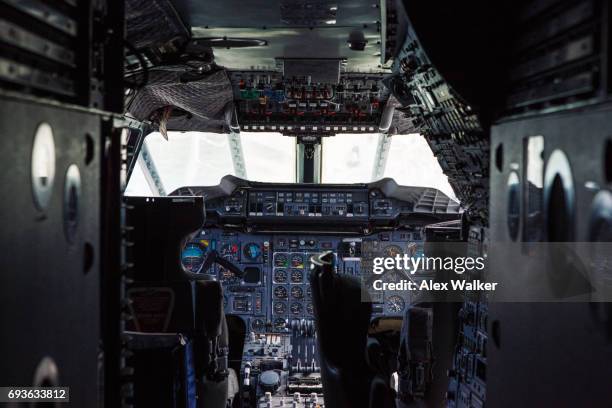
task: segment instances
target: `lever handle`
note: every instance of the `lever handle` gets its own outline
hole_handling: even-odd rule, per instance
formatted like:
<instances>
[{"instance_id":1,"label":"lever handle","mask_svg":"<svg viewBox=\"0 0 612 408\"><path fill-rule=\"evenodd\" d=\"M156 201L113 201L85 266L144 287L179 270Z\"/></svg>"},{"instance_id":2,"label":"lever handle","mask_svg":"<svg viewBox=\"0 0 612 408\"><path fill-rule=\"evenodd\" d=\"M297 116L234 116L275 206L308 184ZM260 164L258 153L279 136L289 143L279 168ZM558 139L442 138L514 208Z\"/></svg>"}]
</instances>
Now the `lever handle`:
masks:
<instances>
[{"instance_id":1,"label":"lever handle","mask_svg":"<svg viewBox=\"0 0 612 408\"><path fill-rule=\"evenodd\" d=\"M244 272L240 268L230 261L220 256L216 250L210 250L207 254L203 262L202 266L201 271L206 271L210 269L215 263L227 269L231 272L237 276L242 278L244 276ZM187 271L183 271L188 280L196 281L211 280L210 275L203 273L195 273Z\"/></svg>"}]
</instances>

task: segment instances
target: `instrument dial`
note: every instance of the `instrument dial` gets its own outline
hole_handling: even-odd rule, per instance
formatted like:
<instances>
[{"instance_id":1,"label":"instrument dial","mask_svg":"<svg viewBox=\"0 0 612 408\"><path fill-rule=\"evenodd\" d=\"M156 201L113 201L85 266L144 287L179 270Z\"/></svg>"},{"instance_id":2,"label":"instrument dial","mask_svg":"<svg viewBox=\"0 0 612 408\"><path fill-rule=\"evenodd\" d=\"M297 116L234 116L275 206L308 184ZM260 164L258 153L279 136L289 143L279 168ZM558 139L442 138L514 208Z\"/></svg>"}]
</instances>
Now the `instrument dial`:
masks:
<instances>
[{"instance_id":1,"label":"instrument dial","mask_svg":"<svg viewBox=\"0 0 612 408\"><path fill-rule=\"evenodd\" d=\"M249 243L244 247L243 252L246 261L256 261L261 256L262 252L260 245L256 243Z\"/></svg>"},{"instance_id":2,"label":"instrument dial","mask_svg":"<svg viewBox=\"0 0 612 408\"><path fill-rule=\"evenodd\" d=\"M276 318L273 323L274 327L277 331L281 331L285 329L287 324L287 323L286 319L282 318Z\"/></svg>"},{"instance_id":3,"label":"instrument dial","mask_svg":"<svg viewBox=\"0 0 612 408\"><path fill-rule=\"evenodd\" d=\"M265 324L263 320L261 319L253 319L251 323L251 327L253 331L258 332L263 331L265 327Z\"/></svg>"},{"instance_id":4,"label":"instrument dial","mask_svg":"<svg viewBox=\"0 0 612 408\"><path fill-rule=\"evenodd\" d=\"M393 269L394 270L390 270L382 276L382 280L385 282L392 283L397 283L401 281L403 277L404 277L402 273L397 270Z\"/></svg>"},{"instance_id":5,"label":"instrument dial","mask_svg":"<svg viewBox=\"0 0 612 408\"><path fill-rule=\"evenodd\" d=\"M387 311L391 313L398 313L402 312L405 306L405 302L401 297L396 295L392 295L386 299L386 307Z\"/></svg>"},{"instance_id":6,"label":"instrument dial","mask_svg":"<svg viewBox=\"0 0 612 408\"><path fill-rule=\"evenodd\" d=\"M201 246L199 243L192 242L186 244L181 254L181 262L184 268L188 271L194 273L200 272L204 259L206 251L206 247Z\"/></svg>"},{"instance_id":7,"label":"instrument dial","mask_svg":"<svg viewBox=\"0 0 612 408\"><path fill-rule=\"evenodd\" d=\"M399 246L395 245L390 245L386 247L385 247L383 251L386 257L390 257L393 258L397 255L402 255L403 253L402 249Z\"/></svg>"},{"instance_id":8,"label":"instrument dial","mask_svg":"<svg viewBox=\"0 0 612 408\"><path fill-rule=\"evenodd\" d=\"M287 274L285 270L283 269L278 269L276 270L275 270L273 278L275 283L286 283L287 281Z\"/></svg>"},{"instance_id":9,"label":"instrument dial","mask_svg":"<svg viewBox=\"0 0 612 408\"><path fill-rule=\"evenodd\" d=\"M237 255L238 255L239 250L239 246L237 243L231 242L227 242L222 245L221 250L221 255L231 258Z\"/></svg>"},{"instance_id":10,"label":"instrument dial","mask_svg":"<svg viewBox=\"0 0 612 408\"><path fill-rule=\"evenodd\" d=\"M313 304L309 302L306 307L307 312L309 315L313 315L314 314L313 305Z\"/></svg>"},{"instance_id":11,"label":"instrument dial","mask_svg":"<svg viewBox=\"0 0 612 408\"><path fill-rule=\"evenodd\" d=\"M301 314L303 309L303 307L301 303L297 302L293 302L290 307L290 310L292 314L297 315Z\"/></svg>"},{"instance_id":12,"label":"instrument dial","mask_svg":"<svg viewBox=\"0 0 612 408\"><path fill-rule=\"evenodd\" d=\"M294 268L303 268L304 266L304 261L303 256L298 254L295 254L291 256L291 266Z\"/></svg>"},{"instance_id":13,"label":"instrument dial","mask_svg":"<svg viewBox=\"0 0 612 408\"><path fill-rule=\"evenodd\" d=\"M291 274L291 282L294 283L302 283L303 279L303 272L300 270L296 269L292 269Z\"/></svg>"},{"instance_id":14,"label":"instrument dial","mask_svg":"<svg viewBox=\"0 0 612 408\"><path fill-rule=\"evenodd\" d=\"M286 255L284 254L275 254L274 259L274 266L277 267L287 267L288 265L288 260Z\"/></svg>"},{"instance_id":15,"label":"instrument dial","mask_svg":"<svg viewBox=\"0 0 612 408\"><path fill-rule=\"evenodd\" d=\"M274 297L277 299L285 299L288 297L288 293L286 288L283 286L277 286L274 290Z\"/></svg>"},{"instance_id":16,"label":"instrument dial","mask_svg":"<svg viewBox=\"0 0 612 408\"><path fill-rule=\"evenodd\" d=\"M275 314L283 314L286 312L287 308L286 303L282 301L275 301L273 305L273 309Z\"/></svg>"},{"instance_id":17,"label":"instrument dial","mask_svg":"<svg viewBox=\"0 0 612 408\"><path fill-rule=\"evenodd\" d=\"M291 295L293 298L300 299L303 297L303 291L301 287L297 286L293 286L291 289Z\"/></svg>"}]
</instances>

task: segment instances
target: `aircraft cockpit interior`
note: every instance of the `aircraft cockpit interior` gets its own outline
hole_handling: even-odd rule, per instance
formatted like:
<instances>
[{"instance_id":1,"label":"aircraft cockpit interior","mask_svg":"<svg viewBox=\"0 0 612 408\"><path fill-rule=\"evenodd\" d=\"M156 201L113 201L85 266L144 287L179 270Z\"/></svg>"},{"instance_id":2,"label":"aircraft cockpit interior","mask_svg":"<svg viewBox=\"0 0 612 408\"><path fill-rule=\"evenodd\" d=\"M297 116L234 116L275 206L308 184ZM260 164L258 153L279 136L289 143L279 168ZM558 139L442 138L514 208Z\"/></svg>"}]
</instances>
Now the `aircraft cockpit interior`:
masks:
<instances>
[{"instance_id":1,"label":"aircraft cockpit interior","mask_svg":"<svg viewBox=\"0 0 612 408\"><path fill-rule=\"evenodd\" d=\"M609 406L612 371L612 277L609 242L612 230L612 87L609 0L429 1L401 0L0 0L0 132L3 136L0 179L8 192L3 200L0 269L0 405L29 406L208 408L598 407Z\"/></svg>"}]
</instances>

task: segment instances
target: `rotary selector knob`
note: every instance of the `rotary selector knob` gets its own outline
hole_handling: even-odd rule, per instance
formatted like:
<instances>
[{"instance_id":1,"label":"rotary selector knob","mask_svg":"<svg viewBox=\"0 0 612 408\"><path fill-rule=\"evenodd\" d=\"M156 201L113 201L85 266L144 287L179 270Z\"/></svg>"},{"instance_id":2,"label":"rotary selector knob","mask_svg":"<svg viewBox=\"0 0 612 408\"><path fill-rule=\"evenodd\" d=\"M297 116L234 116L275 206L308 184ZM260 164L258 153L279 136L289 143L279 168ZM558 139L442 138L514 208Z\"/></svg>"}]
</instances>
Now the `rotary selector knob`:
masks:
<instances>
[{"instance_id":1,"label":"rotary selector knob","mask_svg":"<svg viewBox=\"0 0 612 408\"><path fill-rule=\"evenodd\" d=\"M276 371L272 370L267 370L260 374L259 381L260 385L264 391L273 393L277 390L280 385L280 376Z\"/></svg>"}]
</instances>

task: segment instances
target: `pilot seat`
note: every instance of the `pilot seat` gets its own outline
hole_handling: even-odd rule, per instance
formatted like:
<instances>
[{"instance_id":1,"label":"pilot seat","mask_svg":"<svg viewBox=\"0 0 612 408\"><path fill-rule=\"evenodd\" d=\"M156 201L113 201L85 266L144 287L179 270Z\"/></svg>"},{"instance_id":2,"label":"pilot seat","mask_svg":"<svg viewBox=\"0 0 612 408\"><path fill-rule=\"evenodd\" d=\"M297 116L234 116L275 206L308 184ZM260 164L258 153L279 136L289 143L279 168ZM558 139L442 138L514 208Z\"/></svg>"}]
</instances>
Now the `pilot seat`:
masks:
<instances>
[{"instance_id":1,"label":"pilot seat","mask_svg":"<svg viewBox=\"0 0 612 408\"><path fill-rule=\"evenodd\" d=\"M132 318L127 325L126 345L130 352L129 363L133 368L134 400L135 406L152 406L202 408L223 408L231 404L233 395L229 395L230 384L237 384L236 375L228 366L229 343L227 321L224 313L222 288L218 281L209 280L208 274L185 272L178 261L182 240L190 233L204 223L203 200L197 197L177 203L175 198L166 197L151 199L143 197L127 198L128 222L131 227L130 238L134 243L132 257L134 263L127 291L129 302L128 308ZM220 260L213 251L204 263L201 269L207 269ZM233 265L229 265L237 274L242 272ZM227 260L220 261L227 267Z\"/></svg>"},{"instance_id":2,"label":"pilot seat","mask_svg":"<svg viewBox=\"0 0 612 408\"><path fill-rule=\"evenodd\" d=\"M372 306L366 293L362 291L359 280L353 277L336 274L334 268L334 254L328 251L316 256L311 260L314 265L311 275L311 285L319 353L326 408L378 408L395 407L394 392L390 386L390 376L380 370L376 355L378 345L376 340L368 337Z\"/></svg>"}]
</instances>

